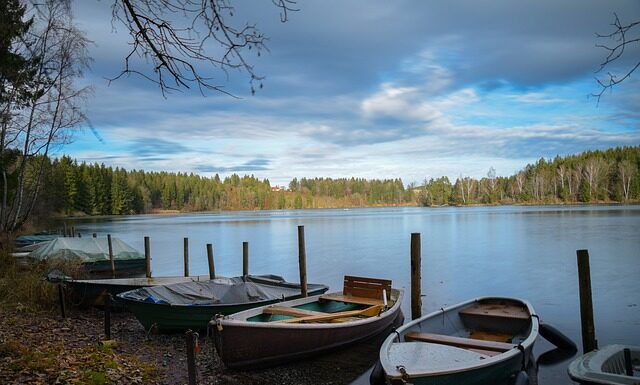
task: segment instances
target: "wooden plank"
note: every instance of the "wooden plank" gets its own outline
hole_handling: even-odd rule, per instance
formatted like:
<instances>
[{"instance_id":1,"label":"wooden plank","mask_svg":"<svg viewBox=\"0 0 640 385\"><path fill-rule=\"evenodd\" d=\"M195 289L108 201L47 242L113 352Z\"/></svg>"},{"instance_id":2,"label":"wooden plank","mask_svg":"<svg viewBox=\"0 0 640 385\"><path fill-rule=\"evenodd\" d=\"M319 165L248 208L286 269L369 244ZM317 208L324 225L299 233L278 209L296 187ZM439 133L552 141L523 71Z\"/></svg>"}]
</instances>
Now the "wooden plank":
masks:
<instances>
[{"instance_id":1,"label":"wooden plank","mask_svg":"<svg viewBox=\"0 0 640 385\"><path fill-rule=\"evenodd\" d=\"M461 315L482 316L504 318L510 319L525 320L530 319L530 315L525 307L510 304L488 303L487 304L479 303L462 310L458 313Z\"/></svg>"},{"instance_id":2,"label":"wooden plank","mask_svg":"<svg viewBox=\"0 0 640 385\"><path fill-rule=\"evenodd\" d=\"M278 305L266 307L263 311L264 314L280 315L284 315L296 317L314 316L321 315L330 314L327 313L302 309L283 306L278 306Z\"/></svg>"},{"instance_id":3,"label":"wooden plank","mask_svg":"<svg viewBox=\"0 0 640 385\"><path fill-rule=\"evenodd\" d=\"M336 294L337 293L331 293L333 294L328 294L320 296L320 300L327 300L338 301L348 303L367 305L382 305L383 303L382 296L378 299L352 296Z\"/></svg>"},{"instance_id":4,"label":"wooden plank","mask_svg":"<svg viewBox=\"0 0 640 385\"><path fill-rule=\"evenodd\" d=\"M509 334L491 332L483 331L474 331L470 334L469 338L473 339L482 340L495 341L508 343L512 341L513 335Z\"/></svg>"},{"instance_id":5,"label":"wooden plank","mask_svg":"<svg viewBox=\"0 0 640 385\"><path fill-rule=\"evenodd\" d=\"M434 343L464 348L478 349L499 352L505 352L517 347L517 345L494 341L475 340L473 339L458 337L437 334L414 332L405 333L405 341L418 341Z\"/></svg>"},{"instance_id":6,"label":"wooden plank","mask_svg":"<svg viewBox=\"0 0 640 385\"><path fill-rule=\"evenodd\" d=\"M386 290L387 295L387 299L391 299L391 281L389 280L363 277L349 276L345 276L344 279L343 294L357 297L378 298L382 298L383 290Z\"/></svg>"},{"instance_id":7,"label":"wooden plank","mask_svg":"<svg viewBox=\"0 0 640 385\"><path fill-rule=\"evenodd\" d=\"M322 315L318 315L296 318L289 319L285 320L275 321L273 322L284 323L291 323L314 322L330 321L335 320L339 318L345 318L358 316L362 316L371 317L379 315L384 307L377 305L362 310L358 310L346 311L334 313L329 313Z\"/></svg>"}]
</instances>

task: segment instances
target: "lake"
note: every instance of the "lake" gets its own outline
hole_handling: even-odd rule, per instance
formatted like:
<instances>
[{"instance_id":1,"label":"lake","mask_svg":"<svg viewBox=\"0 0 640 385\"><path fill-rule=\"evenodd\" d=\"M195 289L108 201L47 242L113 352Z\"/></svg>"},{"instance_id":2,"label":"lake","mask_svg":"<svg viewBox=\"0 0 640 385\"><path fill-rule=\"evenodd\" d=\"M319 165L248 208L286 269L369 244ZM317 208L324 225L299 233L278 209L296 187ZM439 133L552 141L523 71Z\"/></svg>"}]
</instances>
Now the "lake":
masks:
<instances>
[{"instance_id":1,"label":"lake","mask_svg":"<svg viewBox=\"0 0 640 385\"><path fill-rule=\"evenodd\" d=\"M556 327L581 345L576 249L588 249L590 255L596 335L600 345L615 343L640 344L640 206L497 206L499 207L385 208L222 212L173 215L151 215L80 219L70 222L83 236L112 234L143 251L143 236L150 236L153 276L183 275L183 237L189 237L191 275L207 274L206 243L213 243L217 275L232 276L242 274L242 241L249 241L249 271L253 274L279 274L292 281L298 281L297 225L305 225L308 281L329 284L332 290L341 290L343 275L359 275L392 279L395 286L407 289L403 307L406 318L410 319L410 233L421 233L423 306L423 314L474 297L490 295L514 296L529 300L543 321ZM539 384L572 384L565 373L568 360L554 365L541 367L538 374ZM553 347L540 338L534 350L538 356Z\"/></svg>"}]
</instances>

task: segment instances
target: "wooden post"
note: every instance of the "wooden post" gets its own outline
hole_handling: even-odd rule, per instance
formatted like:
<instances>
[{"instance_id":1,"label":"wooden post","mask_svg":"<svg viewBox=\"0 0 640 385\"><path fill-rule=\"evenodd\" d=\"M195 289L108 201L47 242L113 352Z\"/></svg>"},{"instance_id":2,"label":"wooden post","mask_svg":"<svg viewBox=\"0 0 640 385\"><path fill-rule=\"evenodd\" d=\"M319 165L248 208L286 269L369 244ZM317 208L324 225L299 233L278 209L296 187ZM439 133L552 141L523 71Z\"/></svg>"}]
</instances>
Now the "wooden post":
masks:
<instances>
[{"instance_id":1,"label":"wooden post","mask_svg":"<svg viewBox=\"0 0 640 385\"><path fill-rule=\"evenodd\" d=\"M188 243L188 239L186 236L184 239L184 275L185 277L189 277L189 258Z\"/></svg>"},{"instance_id":2,"label":"wooden post","mask_svg":"<svg viewBox=\"0 0 640 385\"><path fill-rule=\"evenodd\" d=\"M79 238L83 237L82 236L80 232L77 233L78 237Z\"/></svg>"},{"instance_id":3,"label":"wooden post","mask_svg":"<svg viewBox=\"0 0 640 385\"><path fill-rule=\"evenodd\" d=\"M115 278L116 276L115 263L113 254L112 239L110 234L108 234L107 237L109 256L110 262L111 264L112 278Z\"/></svg>"},{"instance_id":4,"label":"wooden post","mask_svg":"<svg viewBox=\"0 0 640 385\"><path fill-rule=\"evenodd\" d=\"M421 317L421 307L422 303L421 296L421 233L412 233L411 236L411 307L412 321L420 317Z\"/></svg>"},{"instance_id":5,"label":"wooden post","mask_svg":"<svg viewBox=\"0 0 640 385\"><path fill-rule=\"evenodd\" d=\"M625 372L626 376L630 376L630 377L634 376L634 372L632 359L631 356L631 352L629 348L624 348L623 351L624 364L625 368Z\"/></svg>"},{"instance_id":6,"label":"wooden post","mask_svg":"<svg viewBox=\"0 0 640 385\"><path fill-rule=\"evenodd\" d=\"M107 340L111 340L111 296L110 292L105 294L104 307L104 327L105 339Z\"/></svg>"},{"instance_id":7,"label":"wooden post","mask_svg":"<svg viewBox=\"0 0 640 385\"><path fill-rule=\"evenodd\" d=\"M62 318L64 319L66 318L65 299L64 292L64 288L62 284L58 284L58 288L59 300Z\"/></svg>"},{"instance_id":8,"label":"wooden post","mask_svg":"<svg viewBox=\"0 0 640 385\"><path fill-rule=\"evenodd\" d=\"M63 236L66 237L68 236L68 230L67 223L65 222L63 222Z\"/></svg>"},{"instance_id":9,"label":"wooden post","mask_svg":"<svg viewBox=\"0 0 640 385\"><path fill-rule=\"evenodd\" d=\"M247 241L243 241L243 276L247 276L249 273L249 246Z\"/></svg>"},{"instance_id":10,"label":"wooden post","mask_svg":"<svg viewBox=\"0 0 640 385\"><path fill-rule=\"evenodd\" d=\"M97 238L97 233L93 233L92 236L93 238Z\"/></svg>"},{"instance_id":11,"label":"wooden post","mask_svg":"<svg viewBox=\"0 0 640 385\"><path fill-rule=\"evenodd\" d=\"M73 226L71 226L71 237L75 237L76 235L75 231L75 227Z\"/></svg>"},{"instance_id":12,"label":"wooden post","mask_svg":"<svg viewBox=\"0 0 640 385\"><path fill-rule=\"evenodd\" d=\"M146 276L147 278L151 278L151 270L150 259L151 261L150 251L149 236L145 236L144 239L144 248L145 258L146 272Z\"/></svg>"},{"instance_id":13,"label":"wooden post","mask_svg":"<svg viewBox=\"0 0 640 385\"><path fill-rule=\"evenodd\" d=\"M212 243L211 245L210 243L206 245L207 251L208 262L209 272L210 279L215 279L215 269L213 255L213 250Z\"/></svg>"},{"instance_id":14,"label":"wooden post","mask_svg":"<svg viewBox=\"0 0 640 385\"><path fill-rule=\"evenodd\" d=\"M305 238L303 225L298 225L298 238L299 260L299 269L300 277L301 293L302 297L308 297L307 286L306 261Z\"/></svg>"},{"instance_id":15,"label":"wooden post","mask_svg":"<svg viewBox=\"0 0 640 385\"><path fill-rule=\"evenodd\" d=\"M588 250L577 250L577 258L579 281L580 307L582 332L583 350L585 354L597 348L597 341L595 335L595 331L593 311L589 257Z\"/></svg>"},{"instance_id":16,"label":"wooden post","mask_svg":"<svg viewBox=\"0 0 640 385\"><path fill-rule=\"evenodd\" d=\"M188 330L186 333L187 362L188 370L188 385L196 385L196 378L195 357L195 353L194 334L192 330Z\"/></svg>"}]
</instances>

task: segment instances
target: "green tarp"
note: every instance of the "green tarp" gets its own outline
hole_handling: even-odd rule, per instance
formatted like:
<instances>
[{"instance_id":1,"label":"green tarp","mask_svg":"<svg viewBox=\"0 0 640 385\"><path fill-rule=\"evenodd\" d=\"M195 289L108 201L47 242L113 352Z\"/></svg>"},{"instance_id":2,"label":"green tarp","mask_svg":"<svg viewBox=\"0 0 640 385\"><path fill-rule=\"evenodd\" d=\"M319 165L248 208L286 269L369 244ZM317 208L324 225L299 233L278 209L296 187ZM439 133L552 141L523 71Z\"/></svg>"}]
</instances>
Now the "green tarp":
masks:
<instances>
[{"instance_id":1,"label":"green tarp","mask_svg":"<svg viewBox=\"0 0 640 385\"><path fill-rule=\"evenodd\" d=\"M84 262L88 262L109 261L109 251L107 238L56 238L45 245L31 252L28 257L35 259L42 260L52 258L73 259L78 258ZM144 259L144 255L139 252L121 240L116 238L112 238L112 247L115 260L125 260Z\"/></svg>"}]
</instances>

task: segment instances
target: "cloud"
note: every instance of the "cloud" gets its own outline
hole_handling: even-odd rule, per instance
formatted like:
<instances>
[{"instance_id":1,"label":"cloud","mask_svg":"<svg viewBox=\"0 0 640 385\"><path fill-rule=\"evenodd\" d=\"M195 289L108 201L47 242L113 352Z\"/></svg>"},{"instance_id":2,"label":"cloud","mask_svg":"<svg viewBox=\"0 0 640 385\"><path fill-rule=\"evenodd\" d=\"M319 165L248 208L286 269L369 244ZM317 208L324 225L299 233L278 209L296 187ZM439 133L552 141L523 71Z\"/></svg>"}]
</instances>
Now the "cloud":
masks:
<instances>
[{"instance_id":1,"label":"cloud","mask_svg":"<svg viewBox=\"0 0 640 385\"><path fill-rule=\"evenodd\" d=\"M202 164L194 166L195 170L200 172L209 173L218 173L241 172L248 172L263 171L270 170L269 165L271 160L265 159L253 159L251 160L239 165L225 167L212 165L206 165Z\"/></svg>"}]
</instances>

